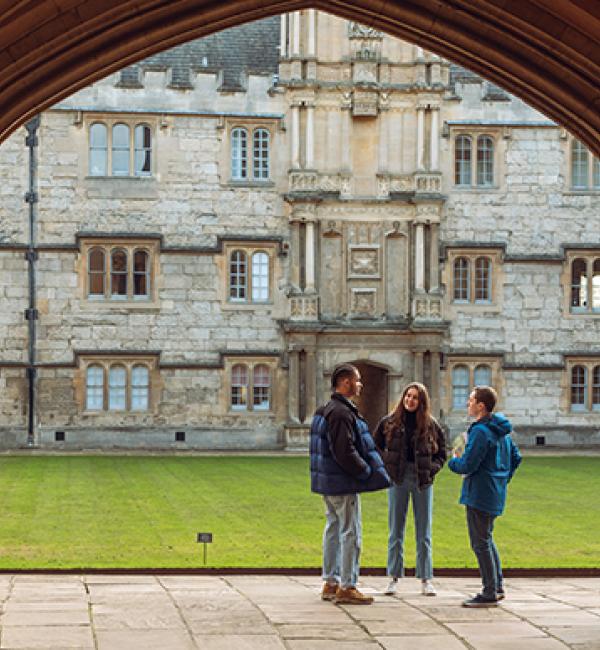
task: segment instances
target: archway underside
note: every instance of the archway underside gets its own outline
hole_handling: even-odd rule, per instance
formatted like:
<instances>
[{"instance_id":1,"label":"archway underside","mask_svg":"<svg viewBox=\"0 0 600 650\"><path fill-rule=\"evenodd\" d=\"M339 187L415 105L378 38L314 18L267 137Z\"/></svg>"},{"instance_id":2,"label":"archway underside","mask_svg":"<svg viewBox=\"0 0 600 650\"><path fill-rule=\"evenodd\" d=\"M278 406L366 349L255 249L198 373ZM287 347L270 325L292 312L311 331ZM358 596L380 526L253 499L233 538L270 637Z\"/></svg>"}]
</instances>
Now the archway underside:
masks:
<instances>
[{"instance_id":1,"label":"archway underside","mask_svg":"<svg viewBox=\"0 0 600 650\"><path fill-rule=\"evenodd\" d=\"M283 0L277 3L260 0L107 0L100 3L93 0L0 0L0 68L4 71L0 80L0 141L30 117L91 82L151 54L214 31L275 14L311 7L363 22L420 45L477 72L520 97L574 133L596 153L600 153L600 3L596 0L561 0L550 7L542 0L314 0Z\"/></svg>"}]
</instances>

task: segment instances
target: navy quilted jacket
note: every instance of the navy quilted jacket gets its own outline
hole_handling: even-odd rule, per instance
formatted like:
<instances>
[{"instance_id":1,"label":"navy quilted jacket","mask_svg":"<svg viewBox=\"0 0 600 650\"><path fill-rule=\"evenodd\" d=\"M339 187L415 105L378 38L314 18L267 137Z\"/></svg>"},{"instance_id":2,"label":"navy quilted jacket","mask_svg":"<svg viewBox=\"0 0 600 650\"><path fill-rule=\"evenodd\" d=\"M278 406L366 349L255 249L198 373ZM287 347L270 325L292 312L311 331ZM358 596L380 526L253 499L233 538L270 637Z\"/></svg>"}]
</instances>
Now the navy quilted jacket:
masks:
<instances>
[{"instance_id":1,"label":"navy quilted jacket","mask_svg":"<svg viewBox=\"0 0 600 650\"><path fill-rule=\"evenodd\" d=\"M366 421L359 415L355 406L341 395L334 393L330 402L318 409L313 418L311 427L310 448L311 491L325 495L338 495L381 490L390 486L390 479L384 467L382 459L377 451Z\"/></svg>"}]
</instances>

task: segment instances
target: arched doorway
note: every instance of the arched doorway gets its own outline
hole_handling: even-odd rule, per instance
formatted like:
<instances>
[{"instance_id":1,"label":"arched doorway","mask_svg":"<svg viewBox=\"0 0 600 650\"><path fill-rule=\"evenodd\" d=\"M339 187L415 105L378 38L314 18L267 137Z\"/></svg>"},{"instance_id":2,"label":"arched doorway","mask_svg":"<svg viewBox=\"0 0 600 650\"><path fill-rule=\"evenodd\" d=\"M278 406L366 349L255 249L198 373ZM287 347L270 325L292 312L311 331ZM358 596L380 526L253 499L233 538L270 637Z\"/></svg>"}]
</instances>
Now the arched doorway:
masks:
<instances>
[{"instance_id":1,"label":"arched doorway","mask_svg":"<svg viewBox=\"0 0 600 650\"><path fill-rule=\"evenodd\" d=\"M42 0L31 0L4 10L0 24L0 63L4 72L0 85L0 141L29 118L86 85L151 54L209 33L267 16L311 6L353 20L363 22L410 41L465 66L503 86L561 124L598 153L600 149L600 24L595 3L567 0L547 9L535 0L516 0L500 3L490 0L473 3L462 0L431 0L379 3L369 0L320 1L290 0L279 2L230 0L216 4L201 0L128 0L118 3L91 3L86 0L65 3L49 3Z\"/></svg>"},{"instance_id":2,"label":"arched doorway","mask_svg":"<svg viewBox=\"0 0 600 650\"><path fill-rule=\"evenodd\" d=\"M373 432L381 418L387 413L388 407L388 374L387 370L377 365L362 361L353 362L361 374L363 385L362 395L354 400L357 404L360 413L366 420L369 425L370 432Z\"/></svg>"}]
</instances>

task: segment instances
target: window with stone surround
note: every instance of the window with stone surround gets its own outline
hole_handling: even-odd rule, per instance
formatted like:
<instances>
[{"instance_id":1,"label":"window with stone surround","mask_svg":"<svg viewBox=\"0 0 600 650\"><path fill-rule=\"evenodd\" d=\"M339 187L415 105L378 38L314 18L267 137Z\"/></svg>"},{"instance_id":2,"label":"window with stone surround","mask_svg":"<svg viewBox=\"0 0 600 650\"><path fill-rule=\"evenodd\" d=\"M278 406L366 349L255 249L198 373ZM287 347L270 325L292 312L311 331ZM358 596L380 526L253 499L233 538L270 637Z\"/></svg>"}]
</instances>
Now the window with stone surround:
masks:
<instances>
[{"instance_id":1,"label":"window with stone surround","mask_svg":"<svg viewBox=\"0 0 600 650\"><path fill-rule=\"evenodd\" d=\"M462 133L457 135L454 140L454 165L455 169L454 180L456 187L492 188L496 184L495 177L495 139L491 134Z\"/></svg>"},{"instance_id":2,"label":"window with stone surround","mask_svg":"<svg viewBox=\"0 0 600 650\"><path fill-rule=\"evenodd\" d=\"M475 386L491 386L497 389L500 375L500 359L496 357L489 358L481 357L455 357L448 360L447 366L446 397L446 408L451 411L466 411L469 394Z\"/></svg>"},{"instance_id":3,"label":"window with stone surround","mask_svg":"<svg viewBox=\"0 0 600 650\"><path fill-rule=\"evenodd\" d=\"M83 282L85 289L85 295L88 301L96 301L115 304L130 303L140 304L153 302L155 295L154 289L158 251L158 241L128 240L122 239L112 242L105 239L88 238L81 242L82 257L85 261L85 270Z\"/></svg>"},{"instance_id":4,"label":"window with stone surround","mask_svg":"<svg viewBox=\"0 0 600 650\"><path fill-rule=\"evenodd\" d=\"M230 179L235 182L269 182L271 174L270 170L271 164L271 130L263 126L241 126L237 125L230 129Z\"/></svg>"},{"instance_id":5,"label":"window with stone surround","mask_svg":"<svg viewBox=\"0 0 600 650\"><path fill-rule=\"evenodd\" d=\"M152 175L152 126L147 123L121 118L99 120L89 124L89 176L104 177L108 176L119 177L143 177Z\"/></svg>"},{"instance_id":6,"label":"window with stone surround","mask_svg":"<svg viewBox=\"0 0 600 650\"><path fill-rule=\"evenodd\" d=\"M569 410L574 413L579 413L600 412L600 358L592 359L578 358L567 360L568 390L568 400Z\"/></svg>"},{"instance_id":7,"label":"window with stone surround","mask_svg":"<svg viewBox=\"0 0 600 650\"><path fill-rule=\"evenodd\" d=\"M493 300L493 278L492 274L493 268L492 257L487 255L457 254L452 258L452 299L453 303L476 304L490 304Z\"/></svg>"},{"instance_id":8,"label":"window with stone surround","mask_svg":"<svg viewBox=\"0 0 600 650\"><path fill-rule=\"evenodd\" d=\"M600 190L600 159L592 154L581 142L573 138L570 144L570 167L571 189L583 191L590 190Z\"/></svg>"},{"instance_id":9,"label":"window with stone surround","mask_svg":"<svg viewBox=\"0 0 600 650\"><path fill-rule=\"evenodd\" d=\"M81 360L84 388L82 399L83 410L87 412L146 412L150 409L151 401L151 377L156 368L156 359L152 357L123 357L119 356L103 358L94 356L90 357L82 356Z\"/></svg>"},{"instance_id":10,"label":"window with stone surround","mask_svg":"<svg viewBox=\"0 0 600 650\"><path fill-rule=\"evenodd\" d=\"M236 362L231 366L230 375L230 410L235 411L271 411L271 384L272 368L265 362L259 361L257 362Z\"/></svg>"},{"instance_id":11,"label":"window with stone surround","mask_svg":"<svg viewBox=\"0 0 600 650\"><path fill-rule=\"evenodd\" d=\"M260 247L248 246L232 246L226 246L228 264L227 279L227 299L229 303L242 304L258 304L271 302L272 268L273 246Z\"/></svg>"},{"instance_id":12,"label":"window with stone surround","mask_svg":"<svg viewBox=\"0 0 600 650\"><path fill-rule=\"evenodd\" d=\"M600 315L600 251L569 251L567 255L569 282L569 310L571 314L591 314Z\"/></svg>"}]
</instances>

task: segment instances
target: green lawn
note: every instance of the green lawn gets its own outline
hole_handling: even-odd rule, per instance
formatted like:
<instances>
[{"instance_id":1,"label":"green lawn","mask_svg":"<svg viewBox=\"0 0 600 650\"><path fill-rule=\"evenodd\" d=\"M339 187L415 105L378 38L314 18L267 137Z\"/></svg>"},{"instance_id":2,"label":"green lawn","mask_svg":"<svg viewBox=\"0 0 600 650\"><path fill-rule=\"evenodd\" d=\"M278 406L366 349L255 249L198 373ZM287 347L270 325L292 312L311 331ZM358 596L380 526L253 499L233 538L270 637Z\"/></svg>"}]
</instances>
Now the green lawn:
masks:
<instances>
[{"instance_id":1,"label":"green lawn","mask_svg":"<svg viewBox=\"0 0 600 650\"><path fill-rule=\"evenodd\" d=\"M308 459L300 457L184 457L78 456L44 457L5 456L0 458L0 569L109 567L118 568L186 568L203 566L202 547L196 543L196 532L212 532L215 539L208 552L209 567L319 567L323 515L322 500L309 492ZM506 567L596 567L600 565L600 457L526 457L510 488L507 513L497 521L496 538ZM472 567L476 565L468 546L463 509L457 502L462 479L444 469L435 484L434 532L434 564L439 567ZM363 496L363 566L385 566L387 522L386 494L382 492ZM415 566L412 521L408 528L407 566Z\"/></svg>"}]
</instances>

